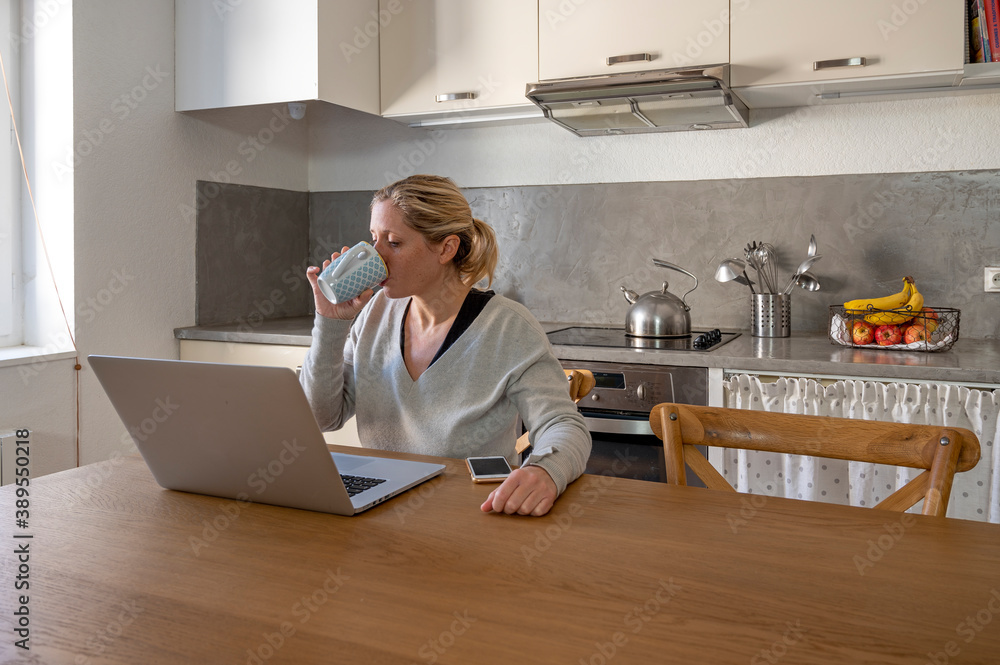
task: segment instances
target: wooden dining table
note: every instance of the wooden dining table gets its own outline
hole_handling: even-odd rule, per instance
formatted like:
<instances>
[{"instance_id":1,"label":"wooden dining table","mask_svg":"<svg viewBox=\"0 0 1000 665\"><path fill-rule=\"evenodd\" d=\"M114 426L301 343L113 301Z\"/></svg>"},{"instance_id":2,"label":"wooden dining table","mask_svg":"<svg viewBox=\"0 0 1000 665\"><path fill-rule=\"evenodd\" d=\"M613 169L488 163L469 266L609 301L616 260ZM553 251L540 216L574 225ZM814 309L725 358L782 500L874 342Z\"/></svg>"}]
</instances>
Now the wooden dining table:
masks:
<instances>
[{"instance_id":1,"label":"wooden dining table","mask_svg":"<svg viewBox=\"0 0 1000 665\"><path fill-rule=\"evenodd\" d=\"M493 486L473 484L462 460L446 460L446 473L357 516L346 517L165 490L157 485L140 457L123 457L30 480L30 518L18 527L16 486L0 487L0 663L89 664L527 663L603 665L626 663L786 664L995 664L1000 662L1000 525L749 495L587 474L572 483L549 514L540 518L482 513L479 506Z\"/></svg>"}]
</instances>

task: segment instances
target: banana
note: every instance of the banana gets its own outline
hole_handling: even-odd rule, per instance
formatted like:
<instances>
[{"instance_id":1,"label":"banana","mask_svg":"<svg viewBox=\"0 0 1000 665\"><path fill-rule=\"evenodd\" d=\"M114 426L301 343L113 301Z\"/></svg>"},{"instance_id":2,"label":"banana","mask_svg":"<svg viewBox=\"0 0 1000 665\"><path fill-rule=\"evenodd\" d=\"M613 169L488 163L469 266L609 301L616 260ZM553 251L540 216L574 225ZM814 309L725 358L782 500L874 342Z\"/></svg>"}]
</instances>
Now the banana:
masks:
<instances>
[{"instance_id":1,"label":"banana","mask_svg":"<svg viewBox=\"0 0 1000 665\"><path fill-rule=\"evenodd\" d=\"M844 303L844 308L848 314L864 314L873 310L895 310L905 306L912 296L915 286L912 277L907 276L903 278L904 286L902 290L895 294L878 298L860 299L852 300Z\"/></svg>"},{"instance_id":2,"label":"banana","mask_svg":"<svg viewBox=\"0 0 1000 665\"><path fill-rule=\"evenodd\" d=\"M888 325L886 324L898 325L910 320L921 311L924 301L924 297L917 289L914 282L913 284L911 280L912 294L906 304L892 311L873 312L866 315L864 320L877 325Z\"/></svg>"}]
</instances>

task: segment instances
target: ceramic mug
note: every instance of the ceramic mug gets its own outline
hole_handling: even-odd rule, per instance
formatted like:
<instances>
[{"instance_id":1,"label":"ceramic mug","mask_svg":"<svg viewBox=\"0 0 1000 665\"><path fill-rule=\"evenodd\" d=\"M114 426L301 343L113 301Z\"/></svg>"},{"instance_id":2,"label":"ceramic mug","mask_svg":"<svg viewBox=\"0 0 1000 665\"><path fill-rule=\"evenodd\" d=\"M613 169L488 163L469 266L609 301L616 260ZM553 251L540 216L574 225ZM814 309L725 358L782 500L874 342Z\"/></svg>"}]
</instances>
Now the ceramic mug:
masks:
<instances>
[{"instance_id":1,"label":"ceramic mug","mask_svg":"<svg viewBox=\"0 0 1000 665\"><path fill-rule=\"evenodd\" d=\"M366 290L375 287L388 277L388 272L384 262L374 247L367 242L363 241L352 247L330 263L319 275L318 284L321 291L328 300L335 304L348 301L358 296Z\"/></svg>"}]
</instances>

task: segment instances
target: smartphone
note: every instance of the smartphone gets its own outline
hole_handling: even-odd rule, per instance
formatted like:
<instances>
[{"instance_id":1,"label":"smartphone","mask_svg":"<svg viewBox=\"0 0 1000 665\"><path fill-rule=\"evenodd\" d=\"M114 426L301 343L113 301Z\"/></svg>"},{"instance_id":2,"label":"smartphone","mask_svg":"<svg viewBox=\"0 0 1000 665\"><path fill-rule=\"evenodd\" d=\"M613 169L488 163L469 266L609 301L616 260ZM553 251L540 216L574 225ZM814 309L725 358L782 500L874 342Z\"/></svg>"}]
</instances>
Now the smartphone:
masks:
<instances>
[{"instance_id":1,"label":"smartphone","mask_svg":"<svg viewBox=\"0 0 1000 665\"><path fill-rule=\"evenodd\" d=\"M503 456L491 456L487 457L470 457L466 459L467 464L473 481L479 483L492 483L501 482L509 476L512 470L507 461Z\"/></svg>"}]
</instances>

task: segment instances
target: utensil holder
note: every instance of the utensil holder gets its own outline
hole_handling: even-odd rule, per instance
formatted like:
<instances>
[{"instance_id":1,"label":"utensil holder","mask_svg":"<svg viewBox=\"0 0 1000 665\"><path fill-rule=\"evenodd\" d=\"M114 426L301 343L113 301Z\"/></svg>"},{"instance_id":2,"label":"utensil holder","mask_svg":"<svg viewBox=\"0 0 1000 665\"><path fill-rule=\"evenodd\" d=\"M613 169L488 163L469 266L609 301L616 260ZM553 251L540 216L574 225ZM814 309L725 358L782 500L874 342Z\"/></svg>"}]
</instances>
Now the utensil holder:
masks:
<instances>
[{"instance_id":1,"label":"utensil holder","mask_svg":"<svg viewBox=\"0 0 1000 665\"><path fill-rule=\"evenodd\" d=\"M755 337L790 337L790 308L791 296L784 294L752 294L751 299L751 334Z\"/></svg>"}]
</instances>

